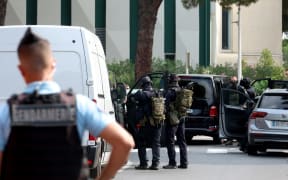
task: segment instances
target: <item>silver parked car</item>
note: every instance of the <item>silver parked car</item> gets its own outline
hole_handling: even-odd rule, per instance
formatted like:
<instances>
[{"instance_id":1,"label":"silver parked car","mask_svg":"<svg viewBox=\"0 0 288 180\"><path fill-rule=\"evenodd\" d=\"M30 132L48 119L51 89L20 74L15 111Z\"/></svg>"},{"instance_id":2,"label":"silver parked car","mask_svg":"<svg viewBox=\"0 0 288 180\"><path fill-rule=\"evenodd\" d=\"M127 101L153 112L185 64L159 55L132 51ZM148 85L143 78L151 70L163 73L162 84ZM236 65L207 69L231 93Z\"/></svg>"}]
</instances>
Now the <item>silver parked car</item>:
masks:
<instances>
[{"instance_id":1,"label":"silver parked car","mask_svg":"<svg viewBox=\"0 0 288 180\"><path fill-rule=\"evenodd\" d=\"M221 88L220 104L219 135L221 139L236 139L239 143L239 147L241 151L246 152L251 155L256 155L259 151L264 152L268 149L288 149L288 80L273 80L270 78L260 79L256 80L250 85L261 85L262 88L267 89L263 92L258 92L257 98L251 100L248 95L236 90L225 88ZM262 86L266 84L266 87Z\"/></svg>"},{"instance_id":2,"label":"silver parked car","mask_svg":"<svg viewBox=\"0 0 288 180\"><path fill-rule=\"evenodd\" d=\"M249 117L248 126L248 145L247 150L248 154L257 154L257 151L265 151L269 148L277 149L288 148L288 89L269 89L264 91L258 101Z\"/></svg>"}]
</instances>

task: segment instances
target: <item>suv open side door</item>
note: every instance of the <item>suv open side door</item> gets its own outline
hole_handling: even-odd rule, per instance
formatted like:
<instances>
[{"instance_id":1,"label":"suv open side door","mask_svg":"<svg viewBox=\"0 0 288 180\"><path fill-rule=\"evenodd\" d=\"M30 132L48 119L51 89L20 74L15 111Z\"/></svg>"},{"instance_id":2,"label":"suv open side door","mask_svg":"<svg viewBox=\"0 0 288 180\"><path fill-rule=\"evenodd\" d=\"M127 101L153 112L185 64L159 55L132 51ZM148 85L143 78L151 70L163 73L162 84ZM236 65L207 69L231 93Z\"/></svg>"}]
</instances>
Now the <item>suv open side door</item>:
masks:
<instances>
[{"instance_id":1,"label":"suv open side door","mask_svg":"<svg viewBox=\"0 0 288 180\"><path fill-rule=\"evenodd\" d=\"M219 130L219 134L220 138L227 138L236 139L245 138L247 134L247 124L249 116L253 108L254 103L253 102L248 96L236 90L224 88L222 90L221 88L220 105L220 111Z\"/></svg>"}]
</instances>

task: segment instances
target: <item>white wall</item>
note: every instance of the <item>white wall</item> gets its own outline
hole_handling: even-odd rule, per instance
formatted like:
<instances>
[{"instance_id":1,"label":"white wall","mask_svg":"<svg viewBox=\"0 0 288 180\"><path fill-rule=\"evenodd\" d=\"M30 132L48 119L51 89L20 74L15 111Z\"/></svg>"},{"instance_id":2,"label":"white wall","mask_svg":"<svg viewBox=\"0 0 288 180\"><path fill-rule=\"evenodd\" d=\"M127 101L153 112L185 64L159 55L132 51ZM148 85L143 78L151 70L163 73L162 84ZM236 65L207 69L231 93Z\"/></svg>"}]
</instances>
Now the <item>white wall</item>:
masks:
<instances>
[{"instance_id":1,"label":"white wall","mask_svg":"<svg viewBox=\"0 0 288 180\"><path fill-rule=\"evenodd\" d=\"M158 11L156 25L155 23L154 38L153 44L152 57L155 58L159 58L164 59L164 30L165 26L164 19L164 1L163 1L160 6Z\"/></svg>"},{"instance_id":2,"label":"white wall","mask_svg":"<svg viewBox=\"0 0 288 180\"><path fill-rule=\"evenodd\" d=\"M190 54L190 65L192 65L192 67L197 67L195 66L199 64L199 11L198 7L187 10L184 8L181 1L176 1L176 59L178 60L182 60L185 64L188 51Z\"/></svg>"},{"instance_id":3,"label":"white wall","mask_svg":"<svg viewBox=\"0 0 288 180\"><path fill-rule=\"evenodd\" d=\"M115 59L120 60L124 60L129 58L130 56L130 40L129 27L130 29L129 20L129 12L130 14L129 5L130 0L107 0L106 3L106 54L108 62L110 62Z\"/></svg>"},{"instance_id":4,"label":"white wall","mask_svg":"<svg viewBox=\"0 0 288 180\"><path fill-rule=\"evenodd\" d=\"M71 13L72 25L78 26L82 26L86 28L92 32L95 32L95 12L95 0L72 0L71 5Z\"/></svg>"},{"instance_id":5,"label":"white wall","mask_svg":"<svg viewBox=\"0 0 288 180\"><path fill-rule=\"evenodd\" d=\"M281 51L282 49L281 45L282 41L282 0L261 0L256 3L246 7L241 6L241 20L240 18L241 26L241 39L242 57L247 63L251 65L255 65L258 61L261 54L262 50L267 48L271 51L273 56L275 60L281 63L282 53ZM237 63L238 55L238 26L236 23L232 23L231 50L221 50L221 31L222 33L221 24L222 8L219 6L216 10L216 16L218 27L218 53L216 53L216 63L219 64L230 63L234 64ZM232 22L238 21L238 7L233 6L232 11Z\"/></svg>"},{"instance_id":6,"label":"white wall","mask_svg":"<svg viewBox=\"0 0 288 180\"><path fill-rule=\"evenodd\" d=\"M44 0L38 0L38 11L37 22L38 24L47 25L60 25L61 23L61 1L57 0L48 0L50 1Z\"/></svg>"},{"instance_id":7,"label":"white wall","mask_svg":"<svg viewBox=\"0 0 288 180\"><path fill-rule=\"evenodd\" d=\"M272 53L275 59L279 59L282 53L281 48L282 50L282 0L273 0L273 2L270 0L262 0L254 4L249 7L244 7L241 12L241 16L243 23L242 33L243 35L242 41L243 45L242 50L243 48L243 56L247 59L255 59L254 56L260 55L263 49L269 49Z\"/></svg>"},{"instance_id":8,"label":"white wall","mask_svg":"<svg viewBox=\"0 0 288 180\"><path fill-rule=\"evenodd\" d=\"M26 1L22 0L21 1L17 0L8 0L7 7L5 23L7 25L17 25L26 24Z\"/></svg>"}]
</instances>

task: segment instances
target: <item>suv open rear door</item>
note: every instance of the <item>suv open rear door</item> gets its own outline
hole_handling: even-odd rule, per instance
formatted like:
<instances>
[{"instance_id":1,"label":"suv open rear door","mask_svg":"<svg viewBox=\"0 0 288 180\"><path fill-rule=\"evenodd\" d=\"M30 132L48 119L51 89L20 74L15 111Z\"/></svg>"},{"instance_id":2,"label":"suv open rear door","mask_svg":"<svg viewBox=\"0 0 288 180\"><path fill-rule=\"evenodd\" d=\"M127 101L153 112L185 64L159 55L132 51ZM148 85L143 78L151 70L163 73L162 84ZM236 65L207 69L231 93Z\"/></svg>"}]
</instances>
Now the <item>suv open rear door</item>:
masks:
<instances>
[{"instance_id":1,"label":"suv open rear door","mask_svg":"<svg viewBox=\"0 0 288 180\"><path fill-rule=\"evenodd\" d=\"M252 104L253 101L246 95L236 90L224 88L221 90L220 103L220 111L219 130L220 138L226 138L237 139L245 137L247 132L247 122L254 103Z\"/></svg>"},{"instance_id":2,"label":"suv open rear door","mask_svg":"<svg viewBox=\"0 0 288 180\"><path fill-rule=\"evenodd\" d=\"M260 79L257 79L251 82L251 86L253 86L256 90L257 95L261 95L262 91L268 88L273 89L279 88L280 89L288 89L288 81L286 80L273 80L270 78L264 78ZM261 90L258 90L259 89Z\"/></svg>"}]
</instances>

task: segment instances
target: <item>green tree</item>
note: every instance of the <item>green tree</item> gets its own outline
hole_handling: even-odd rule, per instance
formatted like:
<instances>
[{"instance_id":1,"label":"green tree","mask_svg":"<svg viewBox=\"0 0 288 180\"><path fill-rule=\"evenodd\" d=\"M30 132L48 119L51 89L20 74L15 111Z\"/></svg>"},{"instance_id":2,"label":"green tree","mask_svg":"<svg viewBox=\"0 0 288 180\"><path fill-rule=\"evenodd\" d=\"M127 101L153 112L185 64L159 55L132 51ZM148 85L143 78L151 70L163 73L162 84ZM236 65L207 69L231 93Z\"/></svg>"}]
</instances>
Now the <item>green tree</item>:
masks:
<instances>
[{"instance_id":1,"label":"green tree","mask_svg":"<svg viewBox=\"0 0 288 180\"><path fill-rule=\"evenodd\" d=\"M248 65L246 61L244 59L242 62L242 69L243 77L249 77L251 79L256 79L255 66Z\"/></svg>"},{"instance_id":2,"label":"green tree","mask_svg":"<svg viewBox=\"0 0 288 180\"><path fill-rule=\"evenodd\" d=\"M264 49L261 54L260 58L256 66L255 70L256 74L255 78L265 78L280 79L284 79L285 77L284 70L283 66L277 65L272 56L272 52L267 49Z\"/></svg>"},{"instance_id":3,"label":"green tree","mask_svg":"<svg viewBox=\"0 0 288 180\"><path fill-rule=\"evenodd\" d=\"M109 78L111 86L111 87L115 85L116 85L117 82L123 82L127 84L131 87L134 83L134 65L128 60L121 61L123 60L114 62L113 60L113 63L107 64L107 67L109 71Z\"/></svg>"},{"instance_id":4,"label":"green tree","mask_svg":"<svg viewBox=\"0 0 288 180\"><path fill-rule=\"evenodd\" d=\"M282 41L282 51L283 57L284 65L283 65L285 69L288 69L288 39L287 41L286 39Z\"/></svg>"},{"instance_id":5,"label":"green tree","mask_svg":"<svg viewBox=\"0 0 288 180\"><path fill-rule=\"evenodd\" d=\"M151 72L152 56L153 40L155 25L156 23L158 10L162 2L162 0L138 0L138 23L139 21L138 28L138 33L137 46L135 64L135 80L136 80L146 73Z\"/></svg>"},{"instance_id":6,"label":"green tree","mask_svg":"<svg viewBox=\"0 0 288 180\"><path fill-rule=\"evenodd\" d=\"M0 0L0 24L2 27L5 23L6 12L7 6L7 1L9 0Z\"/></svg>"},{"instance_id":7,"label":"green tree","mask_svg":"<svg viewBox=\"0 0 288 180\"><path fill-rule=\"evenodd\" d=\"M135 64L135 78L136 80L143 75L147 73L152 71L152 56L153 40L155 25L156 23L158 10L163 0L138 0L138 5L139 9L138 14L138 33L137 46ZM210 0L213 1L218 1L221 5L225 6L229 6L233 4L237 4L247 6L253 3L258 1L256 0ZM197 6L201 0L182 0L184 7L188 9Z\"/></svg>"}]
</instances>

